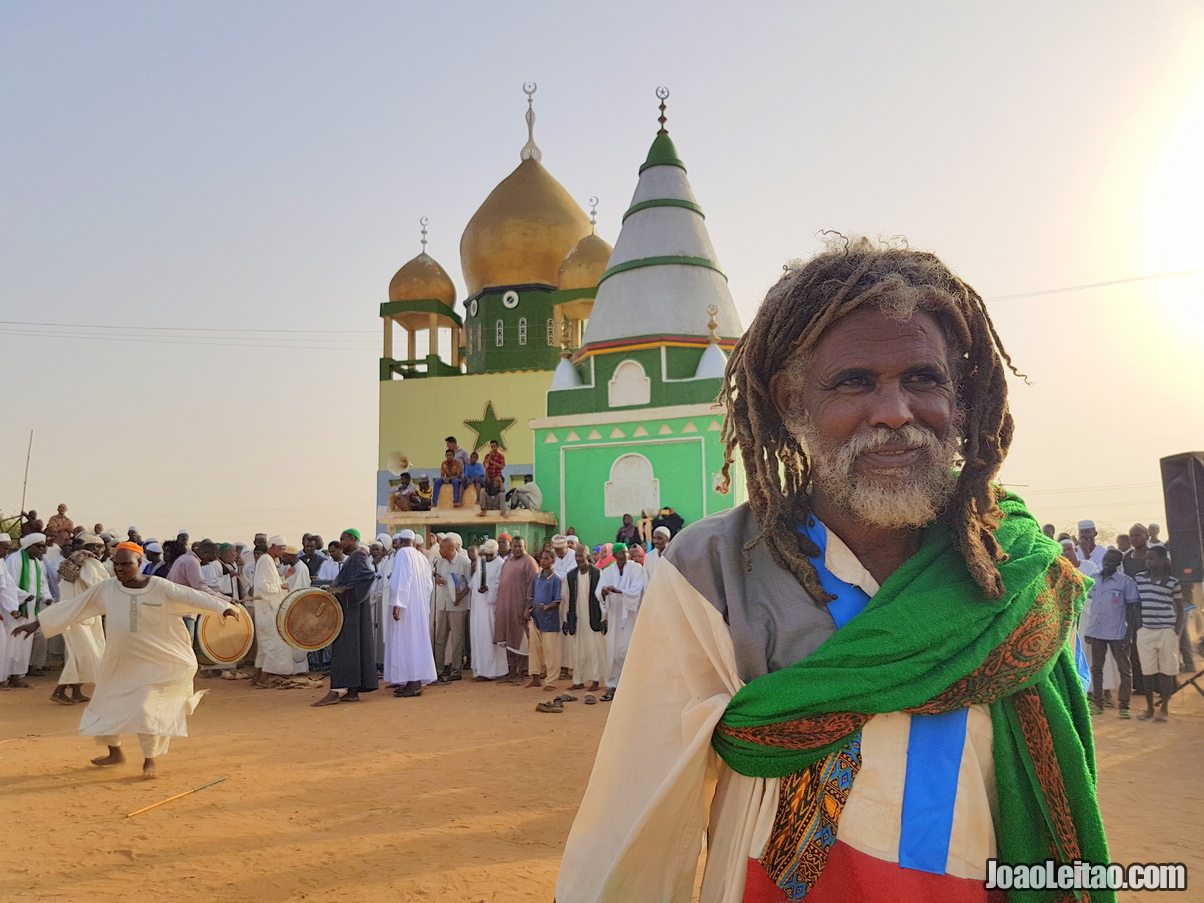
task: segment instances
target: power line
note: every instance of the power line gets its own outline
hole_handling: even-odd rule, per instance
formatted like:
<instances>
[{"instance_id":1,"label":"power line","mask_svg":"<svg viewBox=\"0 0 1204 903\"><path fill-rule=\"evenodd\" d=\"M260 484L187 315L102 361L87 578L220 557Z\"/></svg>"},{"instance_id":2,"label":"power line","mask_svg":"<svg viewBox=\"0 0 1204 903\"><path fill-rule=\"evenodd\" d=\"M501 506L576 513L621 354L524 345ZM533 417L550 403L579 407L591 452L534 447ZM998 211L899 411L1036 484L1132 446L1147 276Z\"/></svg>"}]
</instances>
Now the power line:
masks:
<instances>
[{"instance_id":1,"label":"power line","mask_svg":"<svg viewBox=\"0 0 1204 903\"><path fill-rule=\"evenodd\" d=\"M191 334L200 333L215 333L224 336L234 331L245 333L259 332L268 334L289 333L297 333L311 335L319 331L311 329L239 328L239 329L183 326L179 327L153 326L126 326L107 324L69 324L42 322L0 320L0 326L30 326L75 329L93 329L116 330L126 332L149 331L183 331ZM322 329L323 334L366 335L377 336L377 330L338 330Z\"/></svg>"},{"instance_id":2,"label":"power line","mask_svg":"<svg viewBox=\"0 0 1204 903\"><path fill-rule=\"evenodd\" d=\"M1139 276L1115 280L1016 294L984 299L989 302L1006 301L1099 288L1152 280L1204 273L1204 268L1184 270Z\"/></svg>"}]
</instances>

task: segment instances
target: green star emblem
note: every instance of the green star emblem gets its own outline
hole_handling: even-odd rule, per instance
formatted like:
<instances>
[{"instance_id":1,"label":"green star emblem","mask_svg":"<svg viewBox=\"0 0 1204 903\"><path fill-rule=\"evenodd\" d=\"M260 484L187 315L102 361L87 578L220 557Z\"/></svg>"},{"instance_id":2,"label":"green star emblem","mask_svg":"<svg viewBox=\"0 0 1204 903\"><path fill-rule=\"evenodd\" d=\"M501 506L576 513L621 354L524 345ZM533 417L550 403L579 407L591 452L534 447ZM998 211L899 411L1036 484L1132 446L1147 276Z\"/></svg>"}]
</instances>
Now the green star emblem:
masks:
<instances>
[{"instance_id":1,"label":"green star emblem","mask_svg":"<svg viewBox=\"0 0 1204 903\"><path fill-rule=\"evenodd\" d=\"M488 401L482 418L478 420L463 420L465 426L476 433L476 439L469 451L474 451L479 448L486 445L491 441L496 440L503 451L507 449L504 437L504 433L517 421L513 418L500 418L496 415L492 402Z\"/></svg>"}]
</instances>

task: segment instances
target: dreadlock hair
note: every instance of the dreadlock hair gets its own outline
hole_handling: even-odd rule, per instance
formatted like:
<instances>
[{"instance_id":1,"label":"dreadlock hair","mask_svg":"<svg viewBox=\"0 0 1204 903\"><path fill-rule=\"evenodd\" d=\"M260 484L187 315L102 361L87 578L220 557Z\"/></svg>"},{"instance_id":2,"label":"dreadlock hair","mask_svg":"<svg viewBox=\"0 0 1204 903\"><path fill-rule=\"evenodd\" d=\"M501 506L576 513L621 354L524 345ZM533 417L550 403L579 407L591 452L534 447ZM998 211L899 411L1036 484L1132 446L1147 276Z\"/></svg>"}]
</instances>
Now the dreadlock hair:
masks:
<instances>
[{"instance_id":1,"label":"dreadlock hair","mask_svg":"<svg viewBox=\"0 0 1204 903\"><path fill-rule=\"evenodd\" d=\"M770 396L770 379L785 368L801 372L826 330L840 319L859 309L880 309L905 320L916 310L926 311L940 325L951 353L958 410L964 414L961 441L962 468L941 517L951 525L955 545L965 558L971 576L989 599L1000 599L1005 591L996 564L1007 557L993 535L1001 522L1000 491L992 485L1013 439L1014 423L1008 407L1005 367L1021 377L1003 346L980 295L933 255L901 245L829 233L828 248L807 262L794 261L767 294L755 318L729 358L719 399L727 410L721 437L725 445L720 491L729 492L737 447L745 470L749 504L760 525L760 533L743 548L745 567L751 569L751 550L763 540L776 563L793 574L812 598L824 604L834 598L821 588L816 570L807 558L820 552L797 528L810 512L811 462L797 437L788 429Z\"/></svg>"}]
</instances>

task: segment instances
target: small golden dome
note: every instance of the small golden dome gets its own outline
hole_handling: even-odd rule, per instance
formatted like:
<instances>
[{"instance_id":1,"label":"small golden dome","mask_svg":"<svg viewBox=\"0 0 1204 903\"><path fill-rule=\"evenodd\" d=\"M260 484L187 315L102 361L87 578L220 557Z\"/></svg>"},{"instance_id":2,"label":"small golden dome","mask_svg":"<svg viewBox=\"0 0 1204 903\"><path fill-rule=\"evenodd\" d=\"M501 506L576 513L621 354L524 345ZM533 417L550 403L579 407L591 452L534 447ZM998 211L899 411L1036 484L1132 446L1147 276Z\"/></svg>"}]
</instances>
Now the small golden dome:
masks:
<instances>
[{"instance_id":1,"label":"small golden dome","mask_svg":"<svg viewBox=\"0 0 1204 903\"><path fill-rule=\"evenodd\" d=\"M588 289L596 287L606 268L613 249L609 244L592 232L580 240L565 258L560 268L558 286L562 290Z\"/></svg>"},{"instance_id":2,"label":"small golden dome","mask_svg":"<svg viewBox=\"0 0 1204 903\"><path fill-rule=\"evenodd\" d=\"M430 299L440 300L450 307L454 307L456 296L456 289L448 274L437 261L423 252L403 265L390 281L388 293L390 302L411 301Z\"/></svg>"},{"instance_id":3,"label":"small golden dome","mask_svg":"<svg viewBox=\"0 0 1204 903\"><path fill-rule=\"evenodd\" d=\"M536 159L527 158L490 193L468 223L461 239L461 264L469 295L487 287L535 283L557 286L562 261L578 241L591 233L591 224L584 211Z\"/></svg>"}]
</instances>

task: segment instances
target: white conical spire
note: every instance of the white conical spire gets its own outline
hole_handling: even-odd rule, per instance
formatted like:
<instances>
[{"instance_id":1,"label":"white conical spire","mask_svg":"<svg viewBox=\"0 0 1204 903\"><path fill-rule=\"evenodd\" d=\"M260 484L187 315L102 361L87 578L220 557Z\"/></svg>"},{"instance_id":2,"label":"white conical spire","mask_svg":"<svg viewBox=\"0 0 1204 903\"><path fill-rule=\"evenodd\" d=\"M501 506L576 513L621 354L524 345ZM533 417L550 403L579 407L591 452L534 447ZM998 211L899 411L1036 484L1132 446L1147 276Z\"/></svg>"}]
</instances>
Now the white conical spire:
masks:
<instances>
[{"instance_id":1,"label":"white conical spire","mask_svg":"<svg viewBox=\"0 0 1204 903\"><path fill-rule=\"evenodd\" d=\"M603 274L582 346L644 336L707 336L708 307L715 306L718 335L734 339L743 332L727 283L706 230L704 214L695 199L680 159L667 132L657 134L646 160L607 269Z\"/></svg>"}]
</instances>

